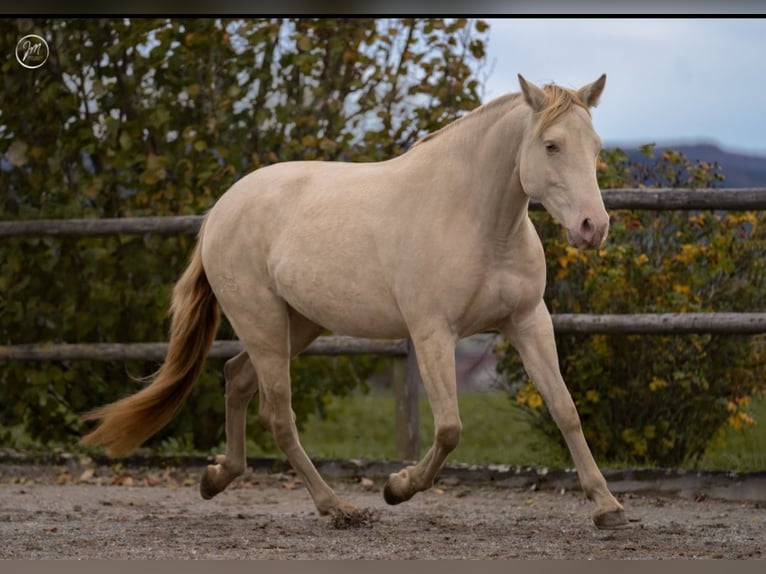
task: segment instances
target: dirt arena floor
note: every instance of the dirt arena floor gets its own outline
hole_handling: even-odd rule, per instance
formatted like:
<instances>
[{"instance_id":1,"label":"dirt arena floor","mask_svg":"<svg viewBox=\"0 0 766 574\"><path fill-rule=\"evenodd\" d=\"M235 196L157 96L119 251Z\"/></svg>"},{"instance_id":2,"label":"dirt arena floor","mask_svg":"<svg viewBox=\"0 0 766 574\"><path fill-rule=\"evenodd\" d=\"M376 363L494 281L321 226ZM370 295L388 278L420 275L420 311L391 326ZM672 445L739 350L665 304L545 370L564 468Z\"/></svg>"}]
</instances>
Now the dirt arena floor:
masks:
<instances>
[{"instance_id":1,"label":"dirt arena floor","mask_svg":"<svg viewBox=\"0 0 766 574\"><path fill-rule=\"evenodd\" d=\"M289 472L248 472L214 500L202 501L197 488L201 468L132 468L92 466L47 466L0 464L0 559L558 559L763 559L766 555L766 503L759 499L723 500L701 493L679 496L661 492L623 492L618 495L633 523L624 530L599 531L591 523L592 506L579 490L560 487L502 486L469 482L450 476L441 479L432 490L416 495L410 502L391 507L382 500L382 477L330 480L340 495L353 504L370 509L370 520L354 527L317 515L305 487Z\"/></svg>"}]
</instances>

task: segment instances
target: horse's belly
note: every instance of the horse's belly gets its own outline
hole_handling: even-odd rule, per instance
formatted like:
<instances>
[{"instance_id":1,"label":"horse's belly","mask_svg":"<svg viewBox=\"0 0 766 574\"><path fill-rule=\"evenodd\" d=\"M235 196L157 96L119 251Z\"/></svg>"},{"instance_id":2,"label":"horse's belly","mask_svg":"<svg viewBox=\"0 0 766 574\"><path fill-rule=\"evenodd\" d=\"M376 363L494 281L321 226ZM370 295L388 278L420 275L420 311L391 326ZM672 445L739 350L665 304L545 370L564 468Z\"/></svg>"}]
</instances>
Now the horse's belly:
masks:
<instances>
[{"instance_id":1,"label":"horse's belly","mask_svg":"<svg viewBox=\"0 0 766 574\"><path fill-rule=\"evenodd\" d=\"M336 334L367 338L402 338L407 336L407 328L401 316L377 305L371 305L365 302L338 294L336 301L324 300L320 301L300 295L292 297L290 293L284 293L283 297L291 307L312 321Z\"/></svg>"},{"instance_id":2,"label":"horse's belly","mask_svg":"<svg viewBox=\"0 0 766 574\"><path fill-rule=\"evenodd\" d=\"M382 286L377 282L361 280L353 274L347 275L329 272L319 273L311 269L304 269L300 272L278 271L274 276L277 293L294 309L312 321L335 333L366 338L394 338L407 337L407 328L395 302Z\"/></svg>"}]
</instances>

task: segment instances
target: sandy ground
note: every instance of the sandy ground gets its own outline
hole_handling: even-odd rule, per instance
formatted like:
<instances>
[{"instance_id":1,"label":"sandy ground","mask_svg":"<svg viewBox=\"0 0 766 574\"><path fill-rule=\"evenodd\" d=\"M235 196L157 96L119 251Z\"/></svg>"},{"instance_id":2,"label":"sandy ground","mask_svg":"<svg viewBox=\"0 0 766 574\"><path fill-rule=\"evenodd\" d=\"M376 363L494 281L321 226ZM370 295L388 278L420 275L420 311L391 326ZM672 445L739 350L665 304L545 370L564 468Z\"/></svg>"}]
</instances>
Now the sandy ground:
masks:
<instances>
[{"instance_id":1,"label":"sandy ground","mask_svg":"<svg viewBox=\"0 0 766 574\"><path fill-rule=\"evenodd\" d=\"M337 492L352 504L371 509L373 521L354 528L338 528L331 518L318 516L304 486L290 473L248 473L215 499L206 502L199 497L197 479L201 470L101 467L14 466L0 464L0 559L512 559L562 558L573 559L763 559L766 555L766 504L760 502L724 501L701 495L695 499L653 494L624 493L619 496L633 522L627 530L599 531L591 523L592 504L579 491L481 486L447 479L403 504L391 508L382 500L380 479L332 480Z\"/></svg>"}]
</instances>

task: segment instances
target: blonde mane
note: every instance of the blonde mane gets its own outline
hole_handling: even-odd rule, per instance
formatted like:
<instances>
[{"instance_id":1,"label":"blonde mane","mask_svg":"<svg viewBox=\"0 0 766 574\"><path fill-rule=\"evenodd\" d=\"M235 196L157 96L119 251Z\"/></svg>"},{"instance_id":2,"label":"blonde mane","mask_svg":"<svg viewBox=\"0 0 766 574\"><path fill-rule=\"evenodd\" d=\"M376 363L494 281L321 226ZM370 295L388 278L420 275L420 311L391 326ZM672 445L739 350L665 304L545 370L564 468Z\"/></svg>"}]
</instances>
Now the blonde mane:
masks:
<instances>
[{"instance_id":1,"label":"blonde mane","mask_svg":"<svg viewBox=\"0 0 766 574\"><path fill-rule=\"evenodd\" d=\"M536 130L538 136L546 129L552 125L574 105L578 105L590 113L588 107L579 96L576 91L553 84L547 84L542 88L548 99L548 104L541 114ZM412 145L411 149L437 137L457 126L462 125L467 121L478 116L505 106L520 99L521 93L516 92L503 95L484 104L438 130L428 134L419 139Z\"/></svg>"},{"instance_id":2,"label":"blonde mane","mask_svg":"<svg viewBox=\"0 0 766 574\"><path fill-rule=\"evenodd\" d=\"M585 109L590 114L588 107L575 91L553 84L548 84L543 87L544 92L548 98L548 104L545 109L541 112L541 117L536 129L536 134L539 135L545 130L552 125L575 104Z\"/></svg>"}]
</instances>

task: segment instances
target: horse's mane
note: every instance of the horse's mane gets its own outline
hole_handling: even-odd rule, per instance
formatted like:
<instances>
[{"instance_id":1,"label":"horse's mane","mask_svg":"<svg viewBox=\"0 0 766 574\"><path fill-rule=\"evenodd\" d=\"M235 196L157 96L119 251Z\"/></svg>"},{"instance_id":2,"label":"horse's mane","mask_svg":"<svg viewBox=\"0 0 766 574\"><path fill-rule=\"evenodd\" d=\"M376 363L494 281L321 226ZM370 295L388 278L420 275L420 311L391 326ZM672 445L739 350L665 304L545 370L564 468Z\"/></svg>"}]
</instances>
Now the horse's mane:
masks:
<instances>
[{"instance_id":1,"label":"horse's mane","mask_svg":"<svg viewBox=\"0 0 766 574\"><path fill-rule=\"evenodd\" d=\"M588 108L575 91L551 83L546 85L542 88L548 99L548 105L541 113L539 122L536 131L538 135L553 124L567 111L575 104L589 112ZM412 147L417 146L429 141L477 116L507 105L513 102L518 103L522 93L516 92L500 96L482 105L463 116L434 132L428 134L417 140Z\"/></svg>"},{"instance_id":2,"label":"horse's mane","mask_svg":"<svg viewBox=\"0 0 766 574\"><path fill-rule=\"evenodd\" d=\"M553 84L547 84L542 88L548 99L548 104L545 109L541 112L541 117L536 129L537 136L539 135L546 129L552 125L566 112L575 104L585 109L590 114L588 107L575 91Z\"/></svg>"},{"instance_id":3,"label":"horse's mane","mask_svg":"<svg viewBox=\"0 0 766 574\"><path fill-rule=\"evenodd\" d=\"M482 105L463 116L446 125L438 130L428 134L417 140L412 147L422 144L433 139L456 126L461 125L467 121L496 108L503 106L512 101L516 100L520 95L520 93L510 93L498 97Z\"/></svg>"}]
</instances>

